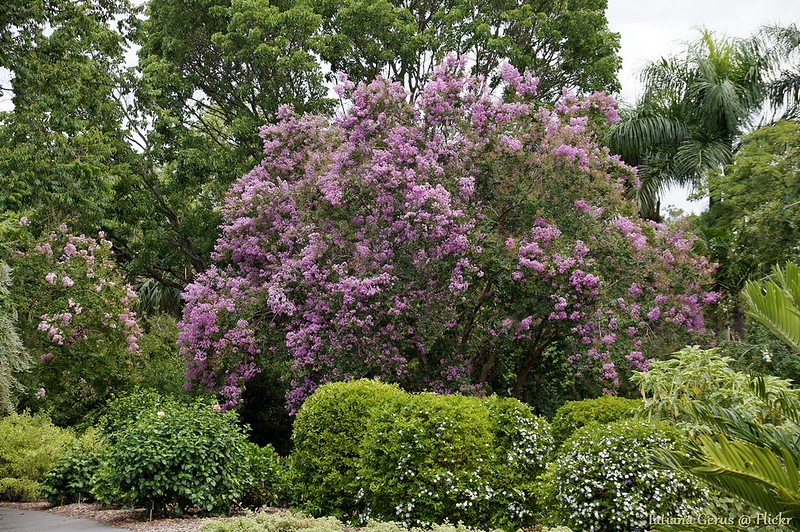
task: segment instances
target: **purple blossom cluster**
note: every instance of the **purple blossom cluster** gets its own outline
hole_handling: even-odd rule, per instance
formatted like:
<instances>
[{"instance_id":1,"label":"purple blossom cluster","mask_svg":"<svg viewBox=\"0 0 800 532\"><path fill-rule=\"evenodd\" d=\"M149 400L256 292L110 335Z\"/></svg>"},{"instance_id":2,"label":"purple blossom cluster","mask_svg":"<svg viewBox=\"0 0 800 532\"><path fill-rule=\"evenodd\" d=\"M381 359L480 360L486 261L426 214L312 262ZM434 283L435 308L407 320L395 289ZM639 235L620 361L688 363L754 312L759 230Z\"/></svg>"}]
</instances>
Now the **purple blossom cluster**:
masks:
<instances>
[{"instance_id":1,"label":"purple blossom cluster","mask_svg":"<svg viewBox=\"0 0 800 532\"><path fill-rule=\"evenodd\" d=\"M224 223L213 256L215 264L186 289L179 342L188 362L188 382L223 394L225 408L237 404L246 381L270 360L291 359L293 379L287 402L293 411L323 382L374 376L414 389L431 389L442 393L481 391L492 368L485 346L508 341L519 351L519 375L527 375L541 350L555 343L570 347L576 371L600 380L611 391L618 382L619 366L645 368L654 335L667 334L671 339L703 331L701 307L715 298L702 290L710 265L691 254L691 239L681 232L630 220L632 206L621 198L622 187L636 184L635 173L595 141L597 128L617 118L614 99L598 92L582 99L566 93L552 110L533 103L537 79L505 65L501 75L508 85L505 99L492 94L483 80L464 76L464 60L451 55L436 70L414 105L400 86L381 79L356 86L342 76L336 90L352 104L333 121L319 116L299 116L282 107L277 124L263 128L265 159L233 185L223 211Z\"/></svg>"}]
</instances>

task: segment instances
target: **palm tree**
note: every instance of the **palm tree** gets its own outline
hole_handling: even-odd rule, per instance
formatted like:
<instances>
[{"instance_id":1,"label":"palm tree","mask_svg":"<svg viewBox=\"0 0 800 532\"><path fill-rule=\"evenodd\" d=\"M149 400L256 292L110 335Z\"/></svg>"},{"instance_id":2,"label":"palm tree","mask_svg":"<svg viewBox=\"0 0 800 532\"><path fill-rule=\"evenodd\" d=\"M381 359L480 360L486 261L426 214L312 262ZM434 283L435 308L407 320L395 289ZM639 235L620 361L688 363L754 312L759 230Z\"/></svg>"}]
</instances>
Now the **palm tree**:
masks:
<instances>
[{"instance_id":1,"label":"palm tree","mask_svg":"<svg viewBox=\"0 0 800 532\"><path fill-rule=\"evenodd\" d=\"M739 138L752 122L757 111L761 109L767 95L768 54L764 53L760 41L753 39L717 39L709 30L704 30L699 40L690 44L682 56L663 58L650 64L641 72L645 87L644 95L633 109L623 113L623 120L609 130L606 140L610 148L628 163L639 167L642 186L635 193L643 218L659 219L659 194L669 185L690 185L702 188L705 175L710 169L720 169L731 161Z\"/></svg>"},{"instance_id":2,"label":"palm tree","mask_svg":"<svg viewBox=\"0 0 800 532\"><path fill-rule=\"evenodd\" d=\"M772 277L763 285L749 280L744 287L743 294L749 308L747 315L763 325L779 338L800 354L800 268L789 261L783 269L775 265Z\"/></svg>"},{"instance_id":3,"label":"palm tree","mask_svg":"<svg viewBox=\"0 0 800 532\"><path fill-rule=\"evenodd\" d=\"M774 76L769 85L769 94L771 102L774 106L784 108L784 118L800 118L800 29L797 25L793 24L785 27L777 26L768 26L763 28L761 34L764 49L772 50L772 61L774 65Z\"/></svg>"}]
</instances>

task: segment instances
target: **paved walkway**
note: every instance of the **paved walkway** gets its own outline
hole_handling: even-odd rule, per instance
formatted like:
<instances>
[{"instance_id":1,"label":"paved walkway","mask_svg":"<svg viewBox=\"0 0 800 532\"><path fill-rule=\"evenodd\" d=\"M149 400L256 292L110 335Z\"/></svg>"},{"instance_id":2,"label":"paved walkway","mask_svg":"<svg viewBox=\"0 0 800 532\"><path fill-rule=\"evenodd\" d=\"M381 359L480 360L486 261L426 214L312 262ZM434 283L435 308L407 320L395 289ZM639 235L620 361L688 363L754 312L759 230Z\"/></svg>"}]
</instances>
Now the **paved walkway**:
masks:
<instances>
[{"instance_id":1,"label":"paved walkway","mask_svg":"<svg viewBox=\"0 0 800 532\"><path fill-rule=\"evenodd\" d=\"M109 531L120 532L121 529L108 527L98 522L82 519L72 518L44 511L30 510L0 507L0 531L5 532L63 532L102 531Z\"/></svg>"}]
</instances>

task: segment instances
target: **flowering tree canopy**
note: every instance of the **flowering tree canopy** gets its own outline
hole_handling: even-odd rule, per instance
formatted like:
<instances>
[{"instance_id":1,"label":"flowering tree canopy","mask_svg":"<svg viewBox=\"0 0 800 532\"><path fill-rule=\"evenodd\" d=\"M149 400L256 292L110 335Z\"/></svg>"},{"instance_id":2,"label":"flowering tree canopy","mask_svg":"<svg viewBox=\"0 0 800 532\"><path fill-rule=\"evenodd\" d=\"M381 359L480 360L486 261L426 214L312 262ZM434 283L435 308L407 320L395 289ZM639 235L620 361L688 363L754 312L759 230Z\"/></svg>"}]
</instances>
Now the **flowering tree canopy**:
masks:
<instances>
[{"instance_id":1,"label":"flowering tree canopy","mask_svg":"<svg viewBox=\"0 0 800 532\"><path fill-rule=\"evenodd\" d=\"M620 371L645 368L649 360L683 344L691 334L704 332L701 306L717 297L702 290L711 267L691 252L692 242L682 231L636 220L634 205L622 198L623 188L637 185L636 173L595 141L600 129L617 118L615 101L601 92L578 98L566 92L552 109L534 104L537 80L504 64L505 98L493 94L483 79L464 76L464 61L450 56L435 72L413 105L400 85L381 79L356 87L342 75L337 90L348 105L334 121L315 115L298 116L283 107L277 124L262 129L265 159L232 187L223 211L224 223L213 257L215 264L188 287L179 341L189 361L188 378L209 390L219 390L231 406L239 400L243 384L270 360L292 359L293 383L286 400L293 410L322 382L366 376L397 382L410 389L477 392L490 386L501 360L511 371L512 394L519 397L529 377L540 369L545 350L556 345L569 359L578 374L613 392L620 384Z\"/></svg>"}]
</instances>

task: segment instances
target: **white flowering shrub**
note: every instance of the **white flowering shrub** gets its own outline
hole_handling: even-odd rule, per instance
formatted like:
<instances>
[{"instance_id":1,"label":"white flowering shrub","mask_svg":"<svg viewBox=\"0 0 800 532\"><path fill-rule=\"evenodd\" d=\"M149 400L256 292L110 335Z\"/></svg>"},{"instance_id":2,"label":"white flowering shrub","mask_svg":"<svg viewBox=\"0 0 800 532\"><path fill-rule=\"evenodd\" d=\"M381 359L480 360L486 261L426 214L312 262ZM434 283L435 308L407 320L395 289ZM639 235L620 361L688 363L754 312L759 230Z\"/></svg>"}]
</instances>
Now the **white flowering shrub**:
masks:
<instances>
[{"instance_id":1,"label":"white flowering shrub","mask_svg":"<svg viewBox=\"0 0 800 532\"><path fill-rule=\"evenodd\" d=\"M679 516L698 514L706 505L708 492L696 482L677 472L657 467L651 460L654 449L672 449L680 433L674 428L637 420L625 420L606 425L591 425L577 431L562 447L557 459L551 463L541 480L542 506L548 509L548 519L584 531L624 532L646 529L650 514Z\"/></svg>"},{"instance_id":2,"label":"white flowering shrub","mask_svg":"<svg viewBox=\"0 0 800 532\"><path fill-rule=\"evenodd\" d=\"M482 399L456 395L446 396L426 393L401 397L391 402L371 420L362 447L359 476L362 489L359 495L366 508L363 518L402 522L406 526L424 526L449 520L469 526L515 528L532 525L536 508L533 481L542 470L553 447L547 422L533 415L529 408L515 400L494 398Z\"/></svg>"}]
</instances>

